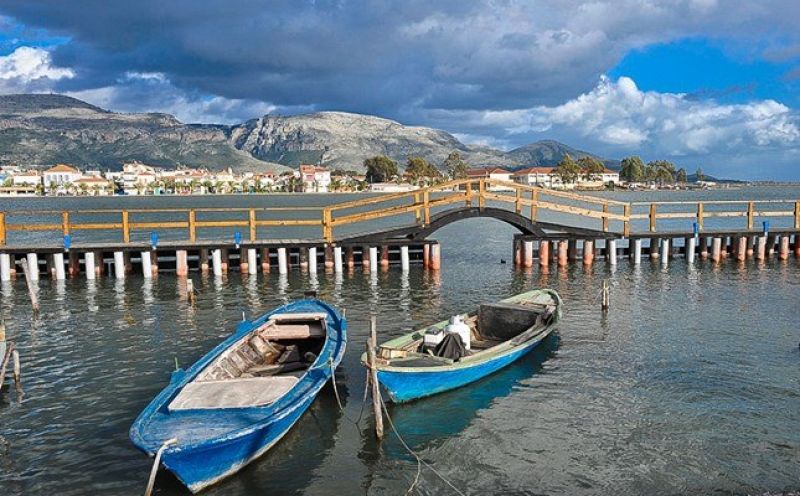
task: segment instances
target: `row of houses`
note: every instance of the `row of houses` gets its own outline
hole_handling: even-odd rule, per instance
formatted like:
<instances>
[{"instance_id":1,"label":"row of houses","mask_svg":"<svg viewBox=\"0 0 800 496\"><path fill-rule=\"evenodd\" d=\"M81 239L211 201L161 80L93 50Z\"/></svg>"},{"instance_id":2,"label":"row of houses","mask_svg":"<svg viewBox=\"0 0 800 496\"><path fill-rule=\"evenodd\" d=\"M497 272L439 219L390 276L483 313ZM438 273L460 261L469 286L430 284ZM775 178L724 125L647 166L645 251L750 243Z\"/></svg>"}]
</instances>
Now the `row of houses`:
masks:
<instances>
[{"instance_id":1,"label":"row of houses","mask_svg":"<svg viewBox=\"0 0 800 496\"><path fill-rule=\"evenodd\" d=\"M0 167L0 194L11 195L28 195L43 194L55 196L76 194L94 196L110 195L117 193L128 195L167 194L197 194L278 191L329 192L332 183L330 171L323 167L303 165L296 171L282 174L248 172L237 174L230 169L212 172L204 169L187 168L172 170L167 170L137 162L124 163L121 171L80 170L70 165L60 164L46 169L38 168L23 169L17 166Z\"/></svg>"},{"instance_id":2,"label":"row of houses","mask_svg":"<svg viewBox=\"0 0 800 496\"><path fill-rule=\"evenodd\" d=\"M588 176L579 176L575 182L564 183L556 172L556 167L532 167L519 170L513 172L499 167L485 168L471 169L467 171L467 177L474 179L490 179L498 181L513 182L530 186L538 186L548 188L570 189L577 187L583 187L587 188L600 187L611 184L616 185L620 184L620 174L605 168L602 172ZM503 186L492 186L493 190L502 190Z\"/></svg>"}]
</instances>

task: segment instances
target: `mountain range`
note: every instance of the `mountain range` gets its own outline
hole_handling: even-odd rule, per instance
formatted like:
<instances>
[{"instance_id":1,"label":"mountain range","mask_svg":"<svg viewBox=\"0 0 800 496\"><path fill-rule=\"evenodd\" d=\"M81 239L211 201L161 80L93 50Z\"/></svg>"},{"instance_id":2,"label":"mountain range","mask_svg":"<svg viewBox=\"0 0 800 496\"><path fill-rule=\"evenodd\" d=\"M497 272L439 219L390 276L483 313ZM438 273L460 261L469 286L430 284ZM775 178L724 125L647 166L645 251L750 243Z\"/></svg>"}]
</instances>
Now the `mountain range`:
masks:
<instances>
[{"instance_id":1,"label":"mountain range","mask_svg":"<svg viewBox=\"0 0 800 496\"><path fill-rule=\"evenodd\" d=\"M41 165L68 163L82 167L98 167L116 170L125 162L135 160L156 166L173 167L181 165L206 168L280 172L304 164L321 164L331 168L362 171L364 158L384 154L403 164L408 156L419 156L439 165L449 153L457 150L472 167L501 166L512 169L525 167L554 165L567 153L576 158L583 156L598 158L611 167L618 165L616 161L603 159L552 140L539 141L508 151L464 144L447 132L427 127L407 126L391 120L373 116L341 112L320 112L293 116L268 115L236 125L184 124L171 115L162 113L115 113L67 96L54 94L0 95L0 164Z\"/></svg>"}]
</instances>

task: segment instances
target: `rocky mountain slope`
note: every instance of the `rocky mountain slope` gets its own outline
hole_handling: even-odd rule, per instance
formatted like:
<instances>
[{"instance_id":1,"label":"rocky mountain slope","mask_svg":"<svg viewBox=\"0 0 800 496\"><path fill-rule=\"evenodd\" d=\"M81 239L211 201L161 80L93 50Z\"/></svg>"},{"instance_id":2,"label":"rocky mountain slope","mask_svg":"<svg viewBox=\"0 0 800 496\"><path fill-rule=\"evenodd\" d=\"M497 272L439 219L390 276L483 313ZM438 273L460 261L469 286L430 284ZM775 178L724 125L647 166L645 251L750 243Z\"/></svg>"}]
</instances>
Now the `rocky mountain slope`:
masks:
<instances>
[{"instance_id":1,"label":"rocky mountain slope","mask_svg":"<svg viewBox=\"0 0 800 496\"><path fill-rule=\"evenodd\" d=\"M554 141L542 141L506 152L490 148L465 145L448 132L424 127L406 126L394 121L372 116L338 112L323 112L292 116L269 115L234 126L184 124L171 115L158 113L124 114L107 111L76 99L60 95L0 95L0 164L49 164L64 162L86 167L119 168L123 162L135 160L154 165L169 167L180 165L218 169L229 167L240 170L280 171L305 163L321 163L332 168L362 170L363 159L377 155L388 155L403 165L408 156L421 156L439 165L450 152L457 151L474 167L499 166L512 168L556 164L566 152L578 157L589 154Z\"/></svg>"},{"instance_id":2,"label":"rocky mountain slope","mask_svg":"<svg viewBox=\"0 0 800 496\"><path fill-rule=\"evenodd\" d=\"M230 166L237 169L282 170L282 166L261 161L231 146L229 139L229 128L222 126L187 125L167 114L123 114L106 111L76 99L60 95L0 95L0 163L37 164L47 165L62 162L88 167L120 169L122 162L136 160L157 166L173 167L181 164L218 169Z\"/></svg>"}]
</instances>

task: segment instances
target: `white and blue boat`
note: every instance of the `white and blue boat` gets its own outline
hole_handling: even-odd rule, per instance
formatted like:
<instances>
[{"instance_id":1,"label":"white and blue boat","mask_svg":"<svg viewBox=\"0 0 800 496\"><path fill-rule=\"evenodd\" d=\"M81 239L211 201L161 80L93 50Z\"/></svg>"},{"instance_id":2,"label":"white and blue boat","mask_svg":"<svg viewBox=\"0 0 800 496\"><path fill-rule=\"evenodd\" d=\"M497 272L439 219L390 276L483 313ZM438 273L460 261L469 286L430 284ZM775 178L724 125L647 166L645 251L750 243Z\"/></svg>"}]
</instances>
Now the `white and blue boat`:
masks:
<instances>
[{"instance_id":1,"label":"white and blue boat","mask_svg":"<svg viewBox=\"0 0 800 496\"><path fill-rule=\"evenodd\" d=\"M462 357L440 356L426 341L432 336L445 334L450 322L444 321L397 338L380 345L377 351L376 365L378 381L388 393L393 402L402 403L437 394L467 385L503 368L528 353L553 332L561 316L562 302L557 292L546 289L527 292L495 303L481 304L477 311L463 316L464 339L458 338L469 349ZM361 361L366 364L366 354Z\"/></svg>"},{"instance_id":2,"label":"white and blue boat","mask_svg":"<svg viewBox=\"0 0 800 496\"><path fill-rule=\"evenodd\" d=\"M176 475L192 492L197 492L233 474L266 452L286 434L308 408L342 359L346 345L346 321L334 308L319 300L307 299L288 304L251 321L243 321L232 335L187 369L174 372L169 385L143 410L130 429L130 438L137 447L151 456L161 452L161 464Z\"/></svg>"}]
</instances>

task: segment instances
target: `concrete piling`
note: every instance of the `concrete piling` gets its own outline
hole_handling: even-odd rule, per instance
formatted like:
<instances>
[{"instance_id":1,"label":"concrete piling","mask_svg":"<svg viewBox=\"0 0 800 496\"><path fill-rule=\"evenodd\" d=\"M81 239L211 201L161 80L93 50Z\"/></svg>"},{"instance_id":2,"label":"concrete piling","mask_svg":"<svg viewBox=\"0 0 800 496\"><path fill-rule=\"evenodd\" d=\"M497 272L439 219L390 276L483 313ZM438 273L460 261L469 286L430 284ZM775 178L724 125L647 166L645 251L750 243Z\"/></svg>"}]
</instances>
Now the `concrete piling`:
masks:
<instances>
[{"instance_id":1,"label":"concrete piling","mask_svg":"<svg viewBox=\"0 0 800 496\"><path fill-rule=\"evenodd\" d=\"M440 270L441 266L440 247L441 246L437 243L430 245L430 270Z\"/></svg>"},{"instance_id":2,"label":"concrete piling","mask_svg":"<svg viewBox=\"0 0 800 496\"><path fill-rule=\"evenodd\" d=\"M638 238L634 240L633 255L635 265L641 265L642 245L642 239Z\"/></svg>"},{"instance_id":3,"label":"concrete piling","mask_svg":"<svg viewBox=\"0 0 800 496\"><path fill-rule=\"evenodd\" d=\"M309 273L317 273L317 247L308 247L308 261Z\"/></svg>"},{"instance_id":4,"label":"concrete piling","mask_svg":"<svg viewBox=\"0 0 800 496\"><path fill-rule=\"evenodd\" d=\"M409 271L410 265L409 252L409 248L406 244L400 247L401 267L402 271L407 272Z\"/></svg>"},{"instance_id":5,"label":"concrete piling","mask_svg":"<svg viewBox=\"0 0 800 496\"><path fill-rule=\"evenodd\" d=\"M86 280L92 280L96 279L95 260L95 253L90 251L84 254L84 261Z\"/></svg>"},{"instance_id":6,"label":"concrete piling","mask_svg":"<svg viewBox=\"0 0 800 496\"><path fill-rule=\"evenodd\" d=\"M661 262L663 266L668 265L670 256L670 242L669 238L665 238L661 240Z\"/></svg>"},{"instance_id":7,"label":"concrete piling","mask_svg":"<svg viewBox=\"0 0 800 496\"><path fill-rule=\"evenodd\" d=\"M760 236L757 238L756 259L761 261L765 260L766 256L766 252L767 236Z\"/></svg>"},{"instance_id":8,"label":"concrete piling","mask_svg":"<svg viewBox=\"0 0 800 496\"><path fill-rule=\"evenodd\" d=\"M542 240L539 244L539 263L541 267L548 267L550 258L550 241L546 240Z\"/></svg>"},{"instance_id":9,"label":"concrete piling","mask_svg":"<svg viewBox=\"0 0 800 496\"><path fill-rule=\"evenodd\" d=\"M779 260L787 260L789 256L789 235L783 235L780 237L779 252Z\"/></svg>"},{"instance_id":10,"label":"concrete piling","mask_svg":"<svg viewBox=\"0 0 800 496\"><path fill-rule=\"evenodd\" d=\"M386 269L390 267L389 247L386 245L382 245L380 248L380 264L381 268Z\"/></svg>"},{"instance_id":11,"label":"concrete piling","mask_svg":"<svg viewBox=\"0 0 800 496\"><path fill-rule=\"evenodd\" d=\"M607 240L606 255L609 264L613 266L617 265L617 241L618 240L614 239Z\"/></svg>"},{"instance_id":12,"label":"concrete piling","mask_svg":"<svg viewBox=\"0 0 800 496\"><path fill-rule=\"evenodd\" d=\"M35 281L39 280L39 269L38 254L34 253L29 253L26 255L29 271L30 280Z\"/></svg>"},{"instance_id":13,"label":"concrete piling","mask_svg":"<svg viewBox=\"0 0 800 496\"><path fill-rule=\"evenodd\" d=\"M722 239L718 237L714 237L712 243L712 260L718 264L721 260Z\"/></svg>"},{"instance_id":14,"label":"concrete piling","mask_svg":"<svg viewBox=\"0 0 800 496\"><path fill-rule=\"evenodd\" d=\"M147 279L152 278L151 251L142 251L140 254L141 259L142 271L143 277Z\"/></svg>"},{"instance_id":15,"label":"concrete piling","mask_svg":"<svg viewBox=\"0 0 800 496\"><path fill-rule=\"evenodd\" d=\"M278 268L279 274L283 275L288 273L288 267L287 250L284 246L277 249L278 261Z\"/></svg>"},{"instance_id":16,"label":"concrete piling","mask_svg":"<svg viewBox=\"0 0 800 496\"><path fill-rule=\"evenodd\" d=\"M253 275L257 274L258 270L257 256L258 254L256 248L248 248L247 252L248 274Z\"/></svg>"},{"instance_id":17,"label":"concrete piling","mask_svg":"<svg viewBox=\"0 0 800 496\"><path fill-rule=\"evenodd\" d=\"M533 241L525 240L523 243L523 266L527 268L533 266ZM544 242L540 242L540 249L542 244Z\"/></svg>"},{"instance_id":18,"label":"concrete piling","mask_svg":"<svg viewBox=\"0 0 800 496\"><path fill-rule=\"evenodd\" d=\"M583 265L592 265L594 258L594 240L584 240L583 245Z\"/></svg>"},{"instance_id":19,"label":"concrete piling","mask_svg":"<svg viewBox=\"0 0 800 496\"><path fill-rule=\"evenodd\" d=\"M568 244L566 240L558 240L558 266L563 267L568 264Z\"/></svg>"},{"instance_id":20,"label":"concrete piling","mask_svg":"<svg viewBox=\"0 0 800 496\"><path fill-rule=\"evenodd\" d=\"M64 254L59 252L53 254L53 258L52 258L54 270L54 276L56 280L64 280L66 275L65 273Z\"/></svg>"},{"instance_id":21,"label":"concrete piling","mask_svg":"<svg viewBox=\"0 0 800 496\"><path fill-rule=\"evenodd\" d=\"M745 236L739 236L736 241L737 245L736 256L738 261L742 262L746 260L748 248L748 238Z\"/></svg>"},{"instance_id":22,"label":"concrete piling","mask_svg":"<svg viewBox=\"0 0 800 496\"><path fill-rule=\"evenodd\" d=\"M686 239L686 259L690 264L694 263L695 259L696 246L697 238L695 237L691 237Z\"/></svg>"},{"instance_id":23,"label":"concrete piling","mask_svg":"<svg viewBox=\"0 0 800 496\"><path fill-rule=\"evenodd\" d=\"M124 253L121 251L114 251L114 273L116 279L124 279L126 274L126 265Z\"/></svg>"},{"instance_id":24,"label":"concrete piling","mask_svg":"<svg viewBox=\"0 0 800 496\"><path fill-rule=\"evenodd\" d=\"M186 250L176 250L176 275L179 277L184 277L188 276L188 255Z\"/></svg>"},{"instance_id":25,"label":"concrete piling","mask_svg":"<svg viewBox=\"0 0 800 496\"><path fill-rule=\"evenodd\" d=\"M333 257L334 269L335 273L343 273L342 247L336 245L333 249Z\"/></svg>"},{"instance_id":26,"label":"concrete piling","mask_svg":"<svg viewBox=\"0 0 800 496\"><path fill-rule=\"evenodd\" d=\"M214 276L222 276L223 272L222 267L222 250L218 248L212 250L212 268Z\"/></svg>"},{"instance_id":27,"label":"concrete piling","mask_svg":"<svg viewBox=\"0 0 800 496\"><path fill-rule=\"evenodd\" d=\"M0 253L0 281L6 282L11 280L11 256L7 253Z\"/></svg>"},{"instance_id":28,"label":"concrete piling","mask_svg":"<svg viewBox=\"0 0 800 496\"><path fill-rule=\"evenodd\" d=\"M367 268L372 272L377 272L378 268L378 249L375 245L368 248L368 264L365 260L366 270Z\"/></svg>"},{"instance_id":29,"label":"concrete piling","mask_svg":"<svg viewBox=\"0 0 800 496\"><path fill-rule=\"evenodd\" d=\"M426 243L423 247L423 267L428 268L430 265L430 245Z\"/></svg>"}]
</instances>

